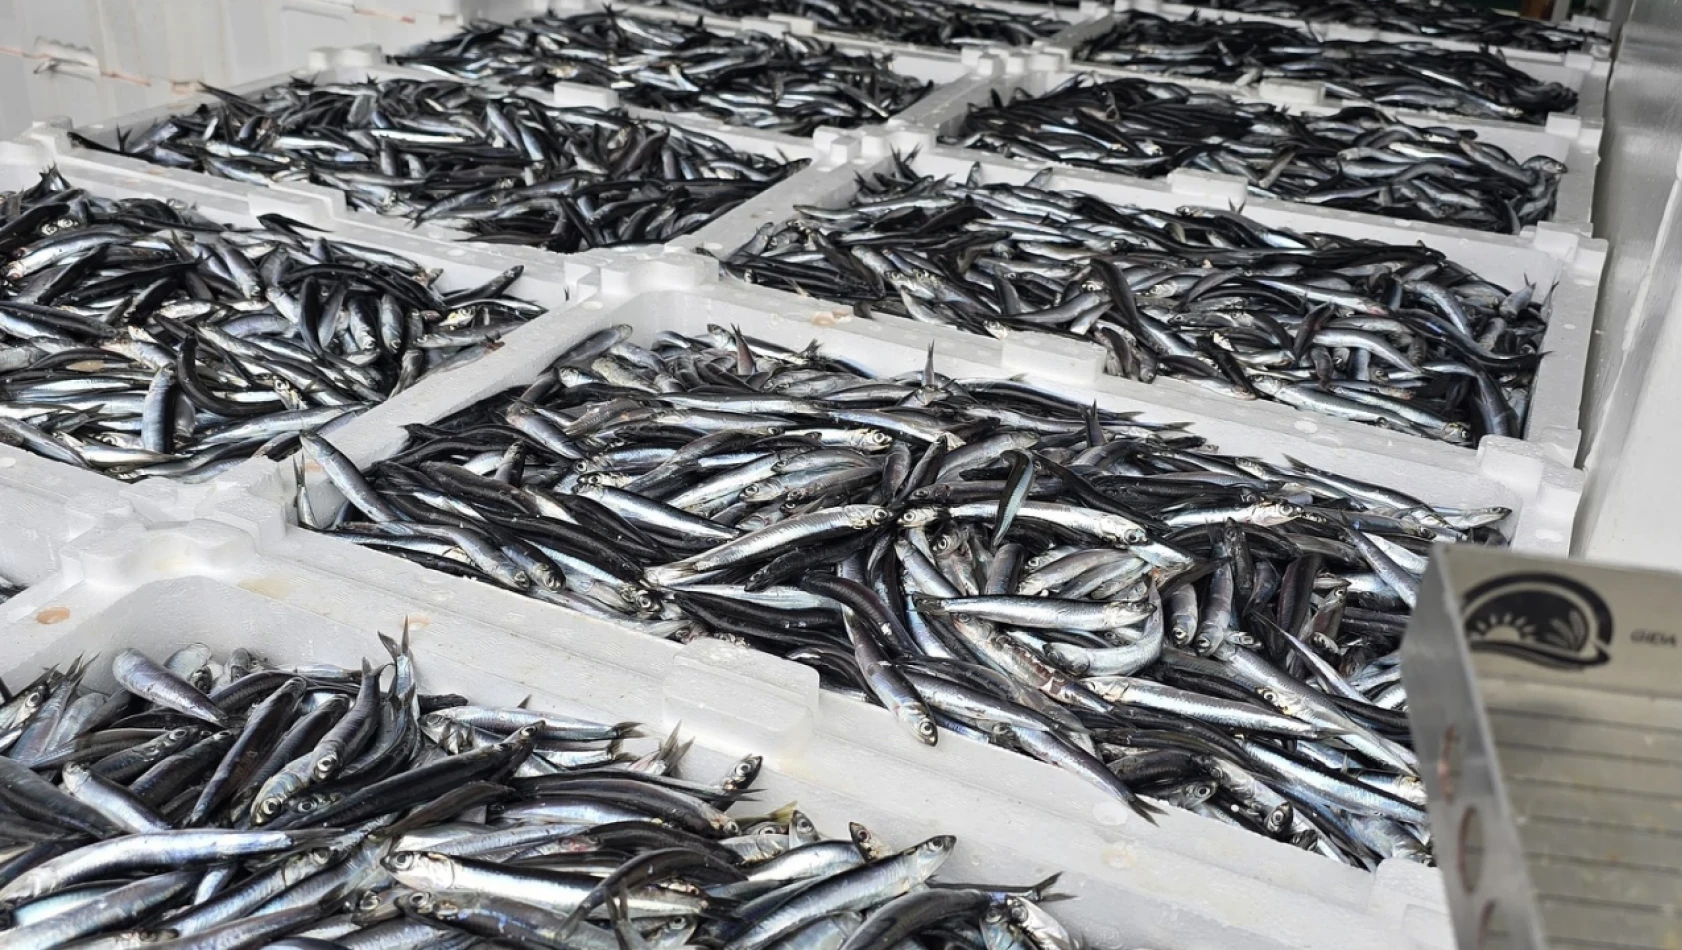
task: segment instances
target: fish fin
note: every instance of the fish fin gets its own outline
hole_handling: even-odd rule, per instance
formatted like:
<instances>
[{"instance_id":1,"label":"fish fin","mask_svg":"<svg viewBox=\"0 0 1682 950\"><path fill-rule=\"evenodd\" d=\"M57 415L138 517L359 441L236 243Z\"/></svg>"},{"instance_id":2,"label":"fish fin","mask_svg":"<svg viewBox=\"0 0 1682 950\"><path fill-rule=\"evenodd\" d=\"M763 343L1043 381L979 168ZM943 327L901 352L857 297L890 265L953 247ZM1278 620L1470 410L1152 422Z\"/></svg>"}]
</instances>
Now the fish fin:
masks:
<instances>
[{"instance_id":1,"label":"fish fin","mask_svg":"<svg viewBox=\"0 0 1682 950\"><path fill-rule=\"evenodd\" d=\"M1040 902L1044 901L1051 888L1056 884L1064 872L1058 871L1031 886L1030 890L1033 895L1033 900ZM1064 895L1069 898L1073 895Z\"/></svg>"},{"instance_id":2,"label":"fish fin","mask_svg":"<svg viewBox=\"0 0 1682 950\"><path fill-rule=\"evenodd\" d=\"M1167 814L1167 810L1135 796L1127 804L1137 814L1153 826L1157 825L1156 816Z\"/></svg>"}]
</instances>

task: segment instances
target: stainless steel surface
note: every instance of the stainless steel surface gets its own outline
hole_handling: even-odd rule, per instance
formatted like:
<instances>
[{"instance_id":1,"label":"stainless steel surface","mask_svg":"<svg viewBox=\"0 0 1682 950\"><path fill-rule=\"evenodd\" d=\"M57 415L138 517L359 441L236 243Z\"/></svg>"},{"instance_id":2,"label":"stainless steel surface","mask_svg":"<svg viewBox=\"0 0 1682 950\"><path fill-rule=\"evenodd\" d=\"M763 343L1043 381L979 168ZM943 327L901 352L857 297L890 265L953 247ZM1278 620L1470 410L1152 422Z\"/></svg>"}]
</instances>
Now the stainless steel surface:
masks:
<instances>
[{"instance_id":1,"label":"stainless steel surface","mask_svg":"<svg viewBox=\"0 0 1682 950\"><path fill-rule=\"evenodd\" d=\"M1682 510L1672 517L1666 513L1677 506L1652 505L1670 482L1661 476L1682 460L1682 436L1672 408L1681 393L1673 384L1682 350L1682 325L1671 318L1682 266L1682 193L1676 193L1678 160L1682 145L1682 0L1628 0L1608 101L1595 213L1598 235L1612 240L1612 254L1604 281L1583 414L1587 484L1577 530L1577 552L1603 559L1682 568ZM1624 9L1615 5L1610 12L1615 22Z\"/></svg>"},{"instance_id":2,"label":"stainless steel surface","mask_svg":"<svg viewBox=\"0 0 1682 950\"><path fill-rule=\"evenodd\" d=\"M1682 794L1676 781L1682 758L1682 581L1674 575L1523 557L1488 549L1438 548L1402 650L1414 739L1427 786L1435 847L1459 947L1599 947L1672 948L1682 944L1682 920L1676 915L1682 887Z\"/></svg>"}]
</instances>

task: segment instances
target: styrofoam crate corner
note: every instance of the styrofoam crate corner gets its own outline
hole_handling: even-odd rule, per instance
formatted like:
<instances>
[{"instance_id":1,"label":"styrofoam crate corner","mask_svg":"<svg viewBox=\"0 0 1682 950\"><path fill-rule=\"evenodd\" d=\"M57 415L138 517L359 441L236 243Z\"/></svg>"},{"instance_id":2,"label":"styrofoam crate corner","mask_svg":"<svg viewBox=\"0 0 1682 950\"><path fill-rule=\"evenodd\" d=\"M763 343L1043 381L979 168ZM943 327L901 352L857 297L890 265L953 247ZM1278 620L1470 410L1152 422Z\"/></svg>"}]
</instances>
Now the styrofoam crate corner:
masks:
<instances>
[{"instance_id":1,"label":"styrofoam crate corner","mask_svg":"<svg viewBox=\"0 0 1682 950\"><path fill-rule=\"evenodd\" d=\"M947 873L957 878L1025 882L1062 870L1059 888L1076 899L1057 904L1057 914L1095 945L1400 950L1450 947L1440 888L1427 868L1384 869L1371 875L1230 827L1173 810L1151 827L1072 776L1011 752L962 740L927 749L904 734L886 711L818 691L812 670L715 641L679 646L582 618L562 626L512 610L495 623L460 615L424 586L398 592L357 583L332 562L301 564L267 557L224 527L194 523L165 529L112 534L78 555L82 579L46 583L0 611L0 670L8 675L131 646L156 655L197 640L224 654L240 645L276 661L351 664L380 650L374 635L407 626L424 689L465 693L484 703L512 703L529 694L532 706L607 721L639 721L661 731L679 727L695 744L685 763L700 773L723 770L742 751L768 756L756 789L760 803L795 801L823 829L837 829L858 820L890 841L910 842L938 832L958 835L961 844ZM106 670L97 667L87 681L96 688L109 686Z\"/></svg>"},{"instance_id":2,"label":"styrofoam crate corner","mask_svg":"<svg viewBox=\"0 0 1682 950\"><path fill-rule=\"evenodd\" d=\"M121 490L122 486L97 474L58 463L0 443L0 578L27 584L37 583L60 567L62 553L74 540L100 527L118 524L134 514Z\"/></svg>"}]
</instances>

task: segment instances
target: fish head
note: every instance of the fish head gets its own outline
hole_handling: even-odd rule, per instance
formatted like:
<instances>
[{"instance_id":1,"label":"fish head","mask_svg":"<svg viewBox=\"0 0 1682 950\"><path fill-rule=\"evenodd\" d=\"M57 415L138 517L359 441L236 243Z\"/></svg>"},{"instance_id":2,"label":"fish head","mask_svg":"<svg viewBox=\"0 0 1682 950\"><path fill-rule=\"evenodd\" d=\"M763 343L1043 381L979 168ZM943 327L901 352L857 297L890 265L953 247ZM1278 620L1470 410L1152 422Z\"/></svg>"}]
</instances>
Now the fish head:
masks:
<instances>
[{"instance_id":1,"label":"fish head","mask_svg":"<svg viewBox=\"0 0 1682 950\"><path fill-rule=\"evenodd\" d=\"M881 838L865 826L857 822L850 822L849 827L849 833L855 845L863 856L869 861L875 861L889 856L892 852Z\"/></svg>"},{"instance_id":2,"label":"fish head","mask_svg":"<svg viewBox=\"0 0 1682 950\"><path fill-rule=\"evenodd\" d=\"M533 561L524 567L534 583L546 590L558 591L564 588L564 581L547 565L539 561Z\"/></svg>"},{"instance_id":3,"label":"fish head","mask_svg":"<svg viewBox=\"0 0 1682 950\"><path fill-rule=\"evenodd\" d=\"M447 890L452 889L455 879L456 863L448 856L434 852L407 851L390 854L380 862L400 883L420 891Z\"/></svg>"},{"instance_id":4,"label":"fish head","mask_svg":"<svg viewBox=\"0 0 1682 950\"><path fill-rule=\"evenodd\" d=\"M864 530L880 526L888 522L893 516L893 512L885 507L865 505L849 506L846 513L848 525L856 530Z\"/></svg>"},{"instance_id":5,"label":"fish head","mask_svg":"<svg viewBox=\"0 0 1682 950\"><path fill-rule=\"evenodd\" d=\"M692 916L681 916L667 919L661 926L646 938L648 950L675 950L687 946L699 923L698 919Z\"/></svg>"},{"instance_id":6,"label":"fish head","mask_svg":"<svg viewBox=\"0 0 1682 950\"><path fill-rule=\"evenodd\" d=\"M305 785L304 776L289 770L278 773L261 788L257 801L251 807L251 817L254 825L262 826L277 818L285 809L289 800L302 790Z\"/></svg>"},{"instance_id":7,"label":"fish head","mask_svg":"<svg viewBox=\"0 0 1682 950\"><path fill-rule=\"evenodd\" d=\"M820 840L821 836L814 824L806 814L798 810L793 810L789 820L789 836L796 841L803 843Z\"/></svg>"},{"instance_id":8,"label":"fish head","mask_svg":"<svg viewBox=\"0 0 1682 950\"><path fill-rule=\"evenodd\" d=\"M769 478L748 485L740 490L740 497L747 501L756 503L773 500L782 496L787 490L783 483L777 478Z\"/></svg>"},{"instance_id":9,"label":"fish head","mask_svg":"<svg viewBox=\"0 0 1682 950\"><path fill-rule=\"evenodd\" d=\"M755 780L762 766L763 758L758 755L750 755L745 757L734 766L721 784L726 791L735 792L745 789Z\"/></svg>"},{"instance_id":10,"label":"fish head","mask_svg":"<svg viewBox=\"0 0 1682 950\"><path fill-rule=\"evenodd\" d=\"M342 758L338 749L336 747L319 750L311 769L311 776L315 782L323 782L329 779L338 772L342 764Z\"/></svg>"},{"instance_id":11,"label":"fish head","mask_svg":"<svg viewBox=\"0 0 1682 950\"><path fill-rule=\"evenodd\" d=\"M928 525L938 520L941 514L941 510L933 507L919 507L907 509L899 516L899 524L903 527L919 527Z\"/></svg>"},{"instance_id":12,"label":"fish head","mask_svg":"<svg viewBox=\"0 0 1682 950\"><path fill-rule=\"evenodd\" d=\"M1270 810L1264 821L1264 827L1269 834L1277 834L1290 827L1294 819L1294 809L1290 802L1286 801L1278 804Z\"/></svg>"},{"instance_id":13,"label":"fish head","mask_svg":"<svg viewBox=\"0 0 1682 950\"><path fill-rule=\"evenodd\" d=\"M956 845L956 837L951 835L936 835L914 846L903 853L911 858L922 878L926 878L934 873L950 856Z\"/></svg>"},{"instance_id":14,"label":"fish head","mask_svg":"<svg viewBox=\"0 0 1682 950\"><path fill-rule=\"evenodd\" d=\"M1442 427L1442 436L1443 440L1454 443L1461 444L1469 442L1471 438L1470 428L1465 424L1458 422L1451 422Z\"/></svg>"},{"instance_id":15,"label":"fish head","mask_svg":"<svg viewBox=\"0 0 1682 950\"><path fill-rule=\"evenodd\" d=\"M405 912L421 917L444 921L456 919L462 911L461 904L447 897L423 891L417 891L396 898L396 905Z\"/></svg>"},{"instance_id":16,"label":"fish head","mask_svg":"<svg viewBox=\"0 0 1682 950\"><path fill-rule=\"evenodd\" d=\"M936 745L938 741L938 729L931 715L921 703L905 703L896 708L896 716L909 727L919 741L926 745Z\"/></svg>"},{"instance_id":17,"label":"fish head","mask_svg":"<svg viewBox=\"0 0 1682 950\"><path fill-rule=\"evenodd\" d=\"M1047 660L1060 669L1074 676L1083 676L1090 668L1090 658L1085 650L1074 645L1052 642L1048 642L1043 652Z\"/></svg>"},{"instance_id":18,"label":"fish head","mask_svg":"<svg viewBox=\"0 0 1682 950\"><path fill-rule=\"evenodd\" d=\"M888 449L894 442L894 438L886 432L876 429L862 429L855 432L847 441L855 447L873 451Z\"/></svg>"},{"instance_id":19,"label":"fish head","mask_svg":"<svg viewBox=\"0 0 1682 950\"><path fill-rule=\"evenodd\" d=\"M1106 515L1099 520L1098 533L1103 539L1113 544L1130 546L1145 544L1150 539L1144 530L1127 519L1118 516Z\"/></svg>"}]
</instances>

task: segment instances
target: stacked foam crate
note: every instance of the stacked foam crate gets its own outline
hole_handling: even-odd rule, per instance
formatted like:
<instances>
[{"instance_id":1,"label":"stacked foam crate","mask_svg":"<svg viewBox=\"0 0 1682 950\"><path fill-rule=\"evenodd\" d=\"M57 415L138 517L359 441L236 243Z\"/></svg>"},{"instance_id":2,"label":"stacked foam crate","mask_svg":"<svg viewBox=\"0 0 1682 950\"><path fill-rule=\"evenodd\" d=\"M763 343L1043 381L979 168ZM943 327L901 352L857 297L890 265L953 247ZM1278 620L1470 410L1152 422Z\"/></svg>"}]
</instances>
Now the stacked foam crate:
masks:
<instances>
[{"instance_id":1,"label":"stacked foam crate","mask_svg":"<svg viewBox=\"0 0 1682 950\"><path fill-rule=\"evenodd\" d=\"M1450 946L1439 876L1396 860L1362 872L1178 810L1151 827L1057 769L988 746L954 741L929 751L908 740L885 710L821 691L810 669L708 640L682 647L299 528L294 517L292 464L256 460L205 486L123 485L0 445L0 573L40 584L0 609L0 671L172 632L195 639L293 634L266 644L278 655L339 660L337 639L422 615L421 649L502 690L575 697L592 713L669 725L682 722L706 757L749 749L769 753L770 789L811 807L815 817L861 816L901 838L942 831L963 834L977 873L1025 879L1061 869L1076 896L1065 915L1096 945L1421 948ZM1420 115L1419 122L1458 124L1515 153L1560 159L1569 168L1555 219L1508 237L1276 201L1247 200L1243 212L1268 225L1428 246L1500 282L1552 285L1543 369L1523 438L1486 438L1476 449L1447 445L1267 404L1244 404L1162 382L1150 386L1104 374L1103 353L1087 343L1022 336L1000 340L890 317L864 318L840 304L751 285L721 274L715 260L803 205L844 205L860 175L913 150L919 172L962 176L979 163L983 181L1024 182L1043 166L940 144L965 109L996 91L1043 92L1085 67L1069 55L1109 10L1089 8L1069 14L1070 32L1025 49L926 50L836 36L837 41L892 52L897 65L937 84L921 102L878 126L786 138L675 116L742 149L811 160L811 166L699 232L669 245L562 255L473 244L460 233L352 209L338 192L313 184L254 185L159 167L82 148L60 127L39 127L0 155L8 190L48 163L100 194L171 197L240 221L270 211L423 259L463 284L518 261L552 308L494 354L399 396L339 430L333 440L361 466L398 452L410 423L429 423L535 375L575 342L607 326L629 325L635 343L723 324L778 345L820 347L887 376L920 368L931 347L942 371L956 377L1024 378L1104 409L1137 411L1153 421L1182 421L1229 453L1293 458L1446 505L1512 507L1511 545L1519 551L1564 552L1582 484L1574 468L1583 367L1605 249L1587 230L1599 126L1591 119L1564 115L1536 127ZM1149 208L1225 208L1246 198L1241 180L1189 173L1152 181L1057 167L1050 187ZM331 80L408 76L367 49L320 54L295 72ZM397 33L353 33L392 49L447 32L459 9L391 13ZM1227 90L1309 112L1331 108L1315 89L1271 85ZM80 133L103 143L192 103L180 102L89 125ZM332 33L375 12L327 2L294 3L284 18L321 17ZM562 84L525 93L559 105L614 106L611 92ZM718 22L718 29L824 33L800 17ZM318 36L301 27L268 50L268 65ZM1593 66L1578 71L1592 89Z\"/></svg>"}]
</instances>

